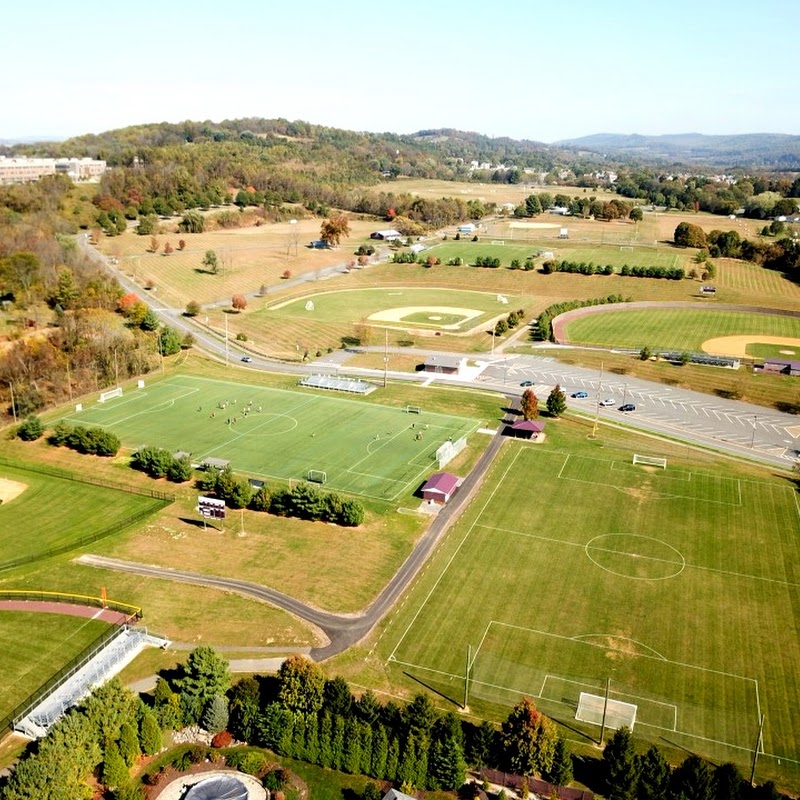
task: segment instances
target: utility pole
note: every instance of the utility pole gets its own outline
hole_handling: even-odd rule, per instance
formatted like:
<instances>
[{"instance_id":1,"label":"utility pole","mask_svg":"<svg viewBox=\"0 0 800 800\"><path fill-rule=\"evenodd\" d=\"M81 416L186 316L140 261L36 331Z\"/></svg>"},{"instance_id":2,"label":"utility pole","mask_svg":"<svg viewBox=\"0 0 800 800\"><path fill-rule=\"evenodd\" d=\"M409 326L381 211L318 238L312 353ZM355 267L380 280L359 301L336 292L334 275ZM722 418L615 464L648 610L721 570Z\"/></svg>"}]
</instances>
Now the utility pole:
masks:
<instances>
[{"instance_id":1,"label":"utility pole","mask_svg":"<svg viewBox=\"0 0 800 800\"><path fill-rule=\"evenodd\" d=\"M604 703L600 737L599 741L599 745L602 749L606 723L606 719L608 702L608 698L610 686L610 678L607 678L607 682Z\"/></svg>"},{"instance_id":2,"label":"utility pole","mask_svg":"<svg viewBox=\"0 0 800 800\"><path fill-rule=\"evenodd\" d=\"M17 420L16 405L14 395L13 382L9 381L12 411L15 425L17 424Z\"/></svg>"},{"instance_id":3,"label":"utility pole","mask_svg":"<svg viewBox=\"0 0 800 800\"><path fill-rule=\"evenodd\" d=\"M765 715L762 713L760 720L756 742L754 750L750 780L751 786L754 785L755 774L758 756L761 748Z\"/></svg>"},{"instance_id":4,"label":"utility pole","mask_svg":"<svg viewBox=\"0 0 800 800\"><path fill-rule=\"evenodd\" d=\"M387 385L388 365L389 358L388 353L388 330L386 328L385 333L384 365L383 386L385 389Z\"/></svg>"},{"instance_id":5,"label":"utility pole","mask_svg":"<svg viewBox=\"0 0 800 800\"><path fill-rule=\"evenodd\" d=\"M226 367L229 366L229 351L228 328L228 316L223 311L225 320L225 361Z\"/></svg>"},{"instance_id":6,"label":"utility pole","mask_svg":"<svg viewBox=\"0 0 800 800\"><path fill-rule=\"evenodd\" d=\"M596 411L593 429L592 432L592 438L596 438L597 434L598 425L599 419L599 414L600 402L602 391L603 363L601 360L601 366L600 379L598 389L598 393L596 405Z\"/></svg>"},{"instance_id":7,"label":"utility pole","mask_svg":"<svg viewBox=\"0 0 800 800\"><path fill-rule=\"evenodd\" d=\"M468 709L469 689L469 677L471 662L471 645L468 645L468 649L465 672L464 700L463 705L463 709Z\"/></svg>"},{"instance_id":8,"label":"utility pole","mask_svg":"<svg viewBox=\"0 0 800 800\"><path fill-rule=\"evenodd\" d=\"M757 415L754 415L753 428L751 439L750 448L753 449L754 447L754 442L756 431L758 419Z\"/></svg>"}]
</instances>

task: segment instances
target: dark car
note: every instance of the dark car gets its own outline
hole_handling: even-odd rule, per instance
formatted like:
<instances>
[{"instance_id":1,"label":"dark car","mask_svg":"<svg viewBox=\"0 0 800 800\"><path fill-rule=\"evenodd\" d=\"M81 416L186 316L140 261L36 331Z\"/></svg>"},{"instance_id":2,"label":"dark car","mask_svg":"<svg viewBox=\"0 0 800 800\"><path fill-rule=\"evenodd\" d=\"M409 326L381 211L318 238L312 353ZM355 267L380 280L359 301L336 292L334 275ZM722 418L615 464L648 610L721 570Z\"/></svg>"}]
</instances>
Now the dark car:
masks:
<instances>
[{"instance_id":1,"label":"dark car","mask_svg":"<svg viewBox=\"0 0 800 800\"><path fill-rule=\"evenodd\" d=\"M632 412L636 410L635 404L631 403L627 403L620 406L620 412Z\"/></svg>"},{"instance_id":2,"label":"dark car","mask_svg":"<svg viewBox=\"0 0 800 800\"><path fill-rule=\"evenodd\" d=\"M571 397L577 399L583 399L588 398L588 392L584 391L577 391L572 394Z\"/></svg>"},{"instance_id":3,"label":"dark car","mask_svg":"<svg viewBox=\"0 0 800 800\"><path fill-rule=\"evenodd\" d=\"M530 387L534 385L534 382L530 380L525 380L520 383L521 388L522 387Z\"/></svg>"}]
</instances>

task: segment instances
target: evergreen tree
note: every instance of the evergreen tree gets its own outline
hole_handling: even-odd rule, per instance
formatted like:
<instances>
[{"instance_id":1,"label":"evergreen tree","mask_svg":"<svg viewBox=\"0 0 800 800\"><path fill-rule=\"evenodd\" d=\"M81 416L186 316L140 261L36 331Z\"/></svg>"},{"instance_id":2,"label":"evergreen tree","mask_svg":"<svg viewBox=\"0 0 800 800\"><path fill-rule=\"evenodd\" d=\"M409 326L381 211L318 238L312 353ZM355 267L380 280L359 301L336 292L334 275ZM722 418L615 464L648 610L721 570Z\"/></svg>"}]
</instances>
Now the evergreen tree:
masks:
<instances>
[{"instance_id":1,"label":"evergreen tree","mask_svg":"<svg viewBox=\"0 0 800 800\"><path fill-rule=\"evenodd\" d=\"M737 767L731 763L726 763L717 767L714 773L715 800L741 800L743 794L744 782L743 778Z\"/></svg>"},{"instance_id":2,"label":"evergreen tree","mask_svg":"<svg viewBox=\"0 0 800 800\"><path fill-rule=\"evenodd\" d=\"M484 766L490 762L494 750L497 733L494 727L488 721L484 720L479 726L471 726L467 744L466 753L468 763L473 766L479 768Z\"/></svg>"},{"instance_id":3,"label":"evergreen tree","mask_svg":"<svg viewBox=\"0 0 800 800\"><path fill-rule=\"evenodd\" d=\"M226 729L228 724L229 716L227 699L224 695L218 694L214 694L208 701L203 712L202 723L203 728L210 733L215 734Z\"/></svg>"},{"instance_id":4,"label":"evergreen tree","mask_svg":"<svg viewBox=\"0 0 800 800\"><path fill-rule=\"evenodd\" d=\"M404 709L403 718L407 734L418 739L429 740L431 729L437 717L437 713L430 698L427 694L418 693Z\"/></svg>"},{"instance_id":5,"label":"evergreen tree","mask_svg":"<svg viewBox=\"0 0 800 800\"><path fill-rule=\"evenodd\" d=\"M306 732L307 726L305 717L301 715L297 715L295 719L293 737L291 748L291 757L300 760L307 760L306 753Z\"/></svg>"},{"instance_id":6,"label":"evergreen tree","mask_svg":"<svg viewBox=\"0 0 800 800\"><path fill-rule=\"evenodd\" d=\"M344 751L342 763L344 771L351 774L356 774L360 772L362 753L361 745L360 724L357 720L352 717L346 721Z\"/></svg>"},{"instance_id":7,"label":"evergreen tree","mask_svg":"<svg viewBox=\"0 0 800 800\"><path fill-rule=\"evenodd\" d=\"M290 712L286 712L285 717L285 724L277 744L277 752L286 756L291 757L293 753L294 741L294 733L295 727L298 717Z\"/></svg>"},{"instance_id":8,"label":"evergreen tree","mask_svg":"<svg viewBox=\"0 0 800 800\"><path fill-rule=\"evenodd\" d=\"M367 773L373 777L380 779L389 778L389 773L387 768L387 764L389 745L387 731L384 725L376 723L373 729L372 757L370 767Z\"/></svg>"},{"instance_id":9,"label":"evergreen tree","mask_svg":"<svg viewBox=\"0 0 800 800\"><path fill-rule=\"evenodd\" d=\"M258 681L253 678L244 678L234 685L230 692L229 713L229 730L236 739L246 742L252 743L255 735L255 731L259 713L260 699L260 687Z\"/></svg>"},{"instance_id":10,"label":"evergreen tree","mask_svg":"<svg viewBox=\"0 0 800 800\"><path fill-rule=\"evenodd\" d=\"M399 760L395 781L410 786L421 788L418 778L420 752L420 748L412 733L408 735Z\"/></svg>"},{"instance_id":11,"label":"evergreen tree","mask_svg":"<svg viewBox=\"0 0 800 800\"><path fill-rule=\"evenodd\" d=\"M372 691L368 689L361 696L355 705L356 712L360 719L371 726L375 724L380 717L380 713L381 709L380 704L375 695Z\"/></svg>"},{"instance_id":12,"label":"evergreen tree","mask_svg":"<svg viewBox=\"0 0 800 800\"><path fill-rule=\"evenodd\" d=\"M333 738L332 725L332 719L329 713L325 712L322 716L320 725L319 742L320 751L319 762L321 766L329 768L333 766L333 747L332 742Z\"/></svg>"},{"instance_id":13,"label":"evergreen tree","mask_svg":"<svg viewBox=\"0 0 800 800\"><path fill-rule=\"evenodd\" d=\"M324 685L324 706L334 715L339 715L345 717L349 717L353 707L354 699L349 687L344 678L338 676L333 679L326 681Z\"/></svg>"},{"instance_id":14,"label":"evergreen tree","mask_svg":"<svg viewBox=\"0 0 800 800\"><path fill-rule=\"evenodd\" d=\"M602 759L606 788L606 795L609 800L633 800L636 796L636 791L638 779L638 765L630 729L624 726L616 730L610 741L606 744Z\"/></svg>"},{"instance_id":15,"label":"evergreen tree","mask_svg":"<svg viewBox=\"0 0 800 800\"><path fill-rule=\"evenodd\" d=\"M359 727L361 742L361 763L358 772L365 775L370 775L373 757L373 742L374 736L373 729L365 723L359 721Z\"/></svg>"},{"instance_id":16,"label":"evergreen tree","mask_svg":"<svg viewBox=\"0 0 800 800\"><path fill-rule=\"evenodd\" d=\"M640 800L667 800L670 796L670 787L671 771L670 767L657 747L653 744L644 755L638 757L639 769L639 777L636 797Z\"/></svg>"},{"instance_id":17,"label":"evergreen tree","mask_svg":"<svg viewBox=\"0 0 800 800\"><path fill-rule=\"evenodd\" d=\"M553 761L552 765L547 774L548 780L557 786L566 786L573 780L573 773L572 756L565 740L559 736L556 742L555 747Z\"/></svg>"},{"instance_id":18,"label":"evergreen tree","mask_svg":"<svg viewBox=\"0 0 800 800\"><path fill-rule=\"evenodd\" d=\"M428 765L428 779L427 784L432 788L447 790L457 790L463 783L466 770L466 764L464 760L463 749L456 739L449 736L439 739L435 739L431 747Z\"/></svg>"},{"instance_id":19,"label":"evergreen tree","mask_svg":"<svg viewBox=\"0 0 800 800\"><path fill-rule=\"evenodd\" d=\"M138 736L136 729L130 722L126 722L120 727L119 752L127 767L132 767L141 754Z\"/></svg>"},{"instance_id":20,"label":"evergreen tree","mask_svg":"<svg viewBox=\"0 0 800 800\"><path fill-rule=\"evenodd\" d=\"M714 786L713 775L707 763L696 755L689 755L674 772L672 778L672 791L676 797L682 794L692 800L713 800L714 794Z\"/></svg>"},{"instance_id":21,"label":"evergreen tree","mask_svg":"<svg viewBox=\"0 0 800 800\"><path fill-rule=\"evenodd\" d=\"M275 702L268 705L263 715L260 716L257 726L257 735L258 743L278 752L280 751L280 744L284 739L286 729L292 725L292 714Z\"/></svg>"},{"instance_id":22,"label":"evergreen tree","mask_svg":"<svg viewBox=\"0 0 800 800\"><path fill-rule=\"evenodd\" d=\"M161 729L155 715L147 709L141 716L139 728L139 740L142 752L147 756L153 755L159 752L163 745L163 738Z\"/></svg>"},{"instance_id":23,"label":"evergreen tree","mask_svg":"<svg viewBox=\"0 0 800 800\"><path fill-rule=\"evenodd\" d=\"M293 712L305 714L318 712L322 706L325 681L324 674L320 666L300 655L295 655L285 660L278 671L279 686L278 691L278 700L284 707Z\"/></svg>"},{"instance_id":24,"label":"evergreen tree","mask_svg":"<svg viewBox=\"0 0 800 800\"><path fill-rule=\"evenodd\" d=\"M332 720L333 724L331 741L332 763L333 769L342 770L344 765L345 747L345 721L343 717L338 716L334 716Z\"/></svg>"},{"instance_id":25,"label":"evergreen tree","mask_svg":"<svg viewBox=\"0 0 800 800\"><path fill-rule=\"evenodd\" d=\"M316 764L320 764L319 719L319 715L309 715L306 721L306 759L309 763Z\"/></svg>"},{"instance_id":26,"label":"evergreen tree","mask_svg":"<svg viewBox=\"0 0 800 800\"><path fill-rule=\"evenodd\" d=\"M556 385L550 393L547 400L547 407L548 411L552 416L557 417L564 413L567 407L565 394L559 385Z\"/></svg>"},{"instance_id":27,"label":"evergreen tree","mask_svg":"<svg viewBox=\"0 0 800 800\"><path fill-rule=\"evenodd\" d=\"M184 721L191 724L199 723L206 704L216 695L224 696L230 686L230 675L228 662L209 646L200 646L191 651L182 669L182 673L176 682L181 698L181 703L184 714Z\"/></svg>"},{"instance_id":28,"label":"evergreen tree","mask_svg":"<svg viewBox=\"0 0 800 800\"><path fill-rule=\"evenodd\" d=\"M399 771L400 751L399 740L397 736L393 736L390 741L388 746L386 767L385 774L387 780L398 782Z\"/></svg>"},{"instance_id":29,"label":"evergreen tree","mask_svg":"<svg viewBox=\"0 0 800 800\"><path fill-rule=\"evenodd\" d=\"M102 779L104 784L111 789L117 789L124 786L129 782L130 778L128 769L117 745L115 742L111 742L106 748L102 769Z\"/></svg>"}]
</instances>

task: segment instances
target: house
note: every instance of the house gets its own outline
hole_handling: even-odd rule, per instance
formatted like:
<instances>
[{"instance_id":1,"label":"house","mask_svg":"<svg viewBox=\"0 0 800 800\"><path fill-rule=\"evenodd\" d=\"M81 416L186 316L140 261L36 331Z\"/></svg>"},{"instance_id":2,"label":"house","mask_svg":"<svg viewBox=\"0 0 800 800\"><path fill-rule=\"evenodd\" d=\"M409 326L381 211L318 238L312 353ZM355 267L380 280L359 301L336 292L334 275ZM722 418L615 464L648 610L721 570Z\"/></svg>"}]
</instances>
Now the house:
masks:
<instances>
[{"instance_id":1,"label":"house","mask_svg":"<svg viewBox=\"0 0 800 800\"><path fill-rule=\"evenodd\" d=\"M521 420L505 427L503 435L522 439L535 440L543 433L545 426L544 421L530 420Z\"/></svg>"},{"instance_id":2,"label":"house","mask_svg":"<svg viewBox=\"0 0 800 800\"><path fill-rule=\"evenodd\" d=\"M394 241L402 238L401 234L397 230L391 229L375 231L370 234L370 239L389 241Z\"/></svg>"},{"instance_id":3,"label":"house","mask_svg":"<svg viewBox=\"0 0 800 800\"><path fill-rule=\"evenodd\" d=\"M422 367L422 371L426 372L443 374L458 375L463 367L466 366L467 359L463 357L450 356L438 354L427 358Z\"/></svg>"},{"instance_id":4,"label":"house","mask_svg":"<svg viewBox=\"0 0 800 800\"><path fill-rule=\"evenodd\" d=\"M422 487L420 491L424 500L443 504L447 503L457 487L459 483L459 477L450 473L441 472L432 474Z\"/></svg>"},{"instance_id":5,"label":"house","mask_svg":"<svg viewBox=\"0 0 800 800\"><path fill-rule=\"evenodd\" d=\"M781 359L766 359L763 366L763 372L778 374L784 374L797 377L800 376L800 361L787 360Z\"/></svg>"}]
</instances>

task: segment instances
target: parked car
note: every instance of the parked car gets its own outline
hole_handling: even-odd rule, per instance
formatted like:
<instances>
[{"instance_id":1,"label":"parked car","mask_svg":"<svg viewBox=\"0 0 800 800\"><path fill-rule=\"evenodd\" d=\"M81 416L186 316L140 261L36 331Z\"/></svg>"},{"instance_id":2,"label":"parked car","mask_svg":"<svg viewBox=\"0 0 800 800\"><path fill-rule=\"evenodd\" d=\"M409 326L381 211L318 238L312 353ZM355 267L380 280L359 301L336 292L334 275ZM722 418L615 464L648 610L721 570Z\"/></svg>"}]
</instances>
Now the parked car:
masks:
<instances>
[{"instance_id":1,"label":"parked car","mask_svg":"<svg viewBox=\"0 0 800 800\"><path fill-rule=\"evenodd\" d=\"M571 397L577 399L583 399L588 398L588 392L584 391L577 391L572 394Z\"/></svg>"},{"instance_id":2,"label":"parked car","mask_svg":"<svg viewBox=\"0 0 800 800\"><path fill-rule=\"evenodd\" d=\"M252 357L248 355L246 355L241 357L241 361L245 363L251 363L252 361Z\"/></svg>"},{"instance_id":3,"label":"parked car","mask_svg":"<svg viewBox=\"0 0 800 800\"><path fill-rule=\"evenodd\" d=\"M604 399L599 401L599 405L602 406L612 406L615 404L615 400L612 398L606 398Z\"/></svg>"},{"instance_id":4,"label":"parked car","mask_svg":"<svg viewBox=\"0 0 800 800\"><path fill-rule=\"evenodd\" d=\"M520 383L521 388L522 387L530 387L534 385L534 382L530 380L525 380Z\"/></svg>"},{"instance_id":5,"label":"parked car","mask_svg":"<svg viewBox=\"0 0 800 800\"><path fill-rule=\"evenodd\" d=\"M635 404L631 403L626 403L626 404L621 405L619 410L622 412L631 412L635 411L636 407Z\"/></svg>"}]
</instances>

